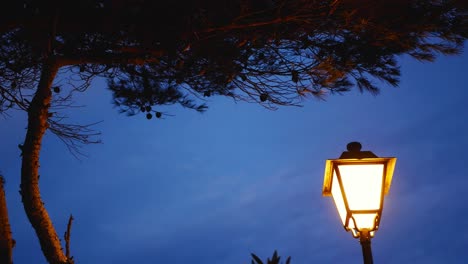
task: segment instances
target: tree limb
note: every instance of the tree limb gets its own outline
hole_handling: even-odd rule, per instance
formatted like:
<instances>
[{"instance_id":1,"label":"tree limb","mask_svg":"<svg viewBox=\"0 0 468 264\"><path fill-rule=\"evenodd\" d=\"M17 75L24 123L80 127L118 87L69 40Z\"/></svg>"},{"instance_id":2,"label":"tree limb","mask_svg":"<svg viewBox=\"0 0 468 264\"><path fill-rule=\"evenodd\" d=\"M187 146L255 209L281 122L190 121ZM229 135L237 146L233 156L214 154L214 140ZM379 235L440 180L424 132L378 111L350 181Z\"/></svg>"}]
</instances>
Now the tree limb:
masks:
<instances>
[{"instance_id":1,"label":"tree limb","mask_svg":"<svg viewBox=\"0 0 468 264\"><path fill-rule=\"evenodd\" d=\"M20 187L23 205L29 220L35 230L41 246L44 255L49 263L54 264L60 264L67 263L67 258L63 252L60 241L40 195L39 182L39 158L42 142L42 138L48 127L48 111L50 107L51 97L51 86L59 68L53 56L50 56L44 65L37 90L28 109L28 123L26 136L23 145L23 151L21 173L21 183Z\"/></svg>"},{"instance_id":2,"label":"tree limb","mask_svg":"<svg viewBox=\"0 0 468 264\"><path fill-rule=\"evenodd\" d=\"M9 264L13 264L12 257L12 252L15 242L12 237L11 229L9 221L4 186L5 181L2 175L0 175L0 263Z\"/></svg>"}]
</instances>

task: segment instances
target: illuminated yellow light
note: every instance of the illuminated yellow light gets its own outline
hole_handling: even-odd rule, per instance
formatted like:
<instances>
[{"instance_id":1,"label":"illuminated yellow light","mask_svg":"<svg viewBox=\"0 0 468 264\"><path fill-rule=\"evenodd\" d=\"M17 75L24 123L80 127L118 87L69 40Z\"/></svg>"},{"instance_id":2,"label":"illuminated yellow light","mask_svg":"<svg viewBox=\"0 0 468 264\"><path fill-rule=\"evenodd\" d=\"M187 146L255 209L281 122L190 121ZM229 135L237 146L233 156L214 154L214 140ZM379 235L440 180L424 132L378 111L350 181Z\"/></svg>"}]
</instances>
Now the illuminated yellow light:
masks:
<instances>
[{"instance_id":1,"label":"illuminated yellow light","mask_svg":"<svg viewBox=\"0 0 468 264\"><path fill-rule=\"evenodd\" d=\"M346 209L342 195L337 177L335 170L333 173L332 188L331 193L332 191L332 196L334 200L336 207L338 211L343 224L344 225L345 225L346 217L347 210Z\"/></svg>"},{"instance_id":2,"label":"illuminated yellow light","mask_svg":"<svg viewBox=\"0 0 468 264\"><path fill-rule=\"evenodd\" d=\"M361 165L338 165L344 190L350 210L378 210L380 207L382 191L383 174L384 166L383 164L365 164ZM357 226L360 226L359 222Z\"/></svg>"},{"instance_id":3,"label":"illuminated yellow light","mask_svg":"<svg viewBox=\"0 0 468 264\"><path fill-rule=\"evenodd\" d=\"M377 214L378 213L374 213L370 214L353 214L353 216L356 222L357 226L356 228L359 230L361 230L366 229L371 230L375 228L375 221ZM354 223L350 228L353 227L354 229Z\"/></svg>"},{"instance_id":4,"label":"illuminated yellow light","mask_svg":"<svg viewBox=\"0 0 468 264\"><path fill-rule=\"evenodd\" d=\"M388 193L391 184L396 158L390 157L379 158L372 154L371 157L364 157L356 154L357 158L350 155L343 155L347 152L342 153L343 158L326 160L325 166L324 181L322 192L323 196L332 196L341 221L347 231L351 231L354 237L358 238L364 230L369 231L372 238L375 234L375 231L379 228L384 196Z\"/></svg>"},{"instance_id":5,"label":"illuminated yellow light","mask_svg":"<svg viewBox=\"0 0 468 264\"><path fill-rule=\"evenodd\" d=\"M343 190L346 196L348 206L354 220L350 219L346 226L347 208L340 188L337 171L333 170L331 193L343 225L350 229L359 229L357 230L367 229L371 230L375 229L375 222L377 213L353 213L353 211L372 210L379 210L381 205L382 187L384 171L384 164L342 164L337 166L340 173Z\"/></svg>"}]
</instances>

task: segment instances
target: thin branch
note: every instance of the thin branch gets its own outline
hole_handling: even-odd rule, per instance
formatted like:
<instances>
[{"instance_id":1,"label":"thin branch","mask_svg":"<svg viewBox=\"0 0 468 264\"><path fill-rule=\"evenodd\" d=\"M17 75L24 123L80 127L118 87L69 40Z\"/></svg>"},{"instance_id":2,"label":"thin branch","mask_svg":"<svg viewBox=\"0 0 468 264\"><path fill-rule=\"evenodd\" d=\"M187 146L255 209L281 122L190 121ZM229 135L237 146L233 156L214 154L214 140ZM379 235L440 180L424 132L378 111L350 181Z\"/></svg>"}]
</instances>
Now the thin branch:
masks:
<instances>
[{"instance_id":1,"label":"thin branch","mask_svg":"<svg viewBox=\"0 0 468 264\"><path fill-rule=\"evenodd\" d=\"M7 96L2 96L4 99L11 103L15 103L19 108L26 111L28 109L29 105L24 103L25 102L24 100L20 100L13 95L8 89L1 87L0 88L0 92L3 94L1 95L5 94L9 96L10 98L5 97ZM23 97L22 95L21 97Z\"/></svg>"},{"instance_id":2,"label":"thin branch","mask_svg":"<svg viewBox=\"0 0 468 264\"><path fill-rule=\"evenodd\" d=\"M75 158L79 159L80 156L86 156L86 154L81 151L82 146L84 145L101 143L101 139L95 138L101 136L101 132L91 129L91 127L102 122L102 121L97 122L85 125L68 124L62 122L65 117L57 117L54 119L48 119L49 126L49 130L53 133L59 137L59 138L65 145L69 151Z\"/></svg>"},{"instance_id":3,"label":"thin branch","mask_svg":"<svg viewBox=\"0 0 468 264\"><path fill-rule=\"evenodd\" d=\"M143 65L149 63L155 63L159 61L156 57L161 56L165 53L162 51L158 52L154 51L151 57L147 58L147 53L106 53L97 55L93 55L69 56L63 56L58 58L58 62L61 67L65 66L85 64L105 64L109 65L114 64L124 64Z\"/></svg>"},{"instance_id":4,"label":"thin branch","mask_svg":"<svg viewBox=\"0 0 468 264\"><path fill-rule=\"evenodd\" d=\"M211 28L207 28L196 32L196 34L207 33L224 31L224 32L233 30L251 28L255 28L263 26L274 25L279 24L283 24L288 22L297 20L297 18L295 17L285 17L283 18L278 18L268 21L264 21L245 24L231 24L226 26Z\"/></svg>"},{"instance_id":5,"label":"thin branch","mask_svg":"<svg viewBox=\"0 0 468 264\"><path fill-rule=\"evenodd\" d=\"M67 230L64 235L65 245L66 252L66 256L68 261L68 263L73 263L73 256L70 256L70 240L71 232L72 222L74 219L72 215L70 215L67 226Z\"/></svg>"}]
</instances>

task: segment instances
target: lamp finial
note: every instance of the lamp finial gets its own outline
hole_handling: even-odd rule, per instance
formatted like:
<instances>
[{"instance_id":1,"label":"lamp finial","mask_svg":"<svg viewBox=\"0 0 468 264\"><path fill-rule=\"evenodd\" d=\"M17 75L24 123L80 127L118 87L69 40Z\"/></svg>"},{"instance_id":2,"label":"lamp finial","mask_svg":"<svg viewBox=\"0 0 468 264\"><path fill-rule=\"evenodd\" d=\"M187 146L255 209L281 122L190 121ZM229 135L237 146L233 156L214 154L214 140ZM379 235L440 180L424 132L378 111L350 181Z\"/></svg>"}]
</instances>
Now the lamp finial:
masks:
<instances>
[{"instance_id":1,"label":"lamp finial","mask_svg":"<svg viewBox=\"0 0 468 264\"><path fill-rule=\"evenodd\" d=\"M362 147L361 143L354 141L356 142L351 142L347 144L347 150L350 152L360 152Z\"/></svg>"}]
</instances>

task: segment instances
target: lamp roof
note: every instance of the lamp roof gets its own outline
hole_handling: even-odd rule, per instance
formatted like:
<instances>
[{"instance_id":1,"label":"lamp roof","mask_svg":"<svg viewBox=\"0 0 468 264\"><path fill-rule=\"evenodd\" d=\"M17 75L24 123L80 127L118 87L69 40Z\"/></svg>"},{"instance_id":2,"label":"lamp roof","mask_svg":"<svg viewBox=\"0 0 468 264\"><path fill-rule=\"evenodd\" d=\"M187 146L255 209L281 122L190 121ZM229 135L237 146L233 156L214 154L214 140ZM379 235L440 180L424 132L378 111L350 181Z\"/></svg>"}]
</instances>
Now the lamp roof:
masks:
<instances>
[{"instance_id":1,"label":"lamp roof","mask_svg":"<svg viewBox=\"0 0 468 264\"><path fill-rule=\"evenodd\" d=\"M396 158L392 157L379 157L370 151L361 151L362 145L358 142L350 142L347 146L347 151L342 153L339 159L332 159L326 160L325 172L324 177L324 183L322 193L325 196L331 196L331 186L333 170L334 164L352 164L363 163L386 164L385 178L384 187L384 194L387 194L390 188L396 161Z\"/></svg>"}]
</instances>

